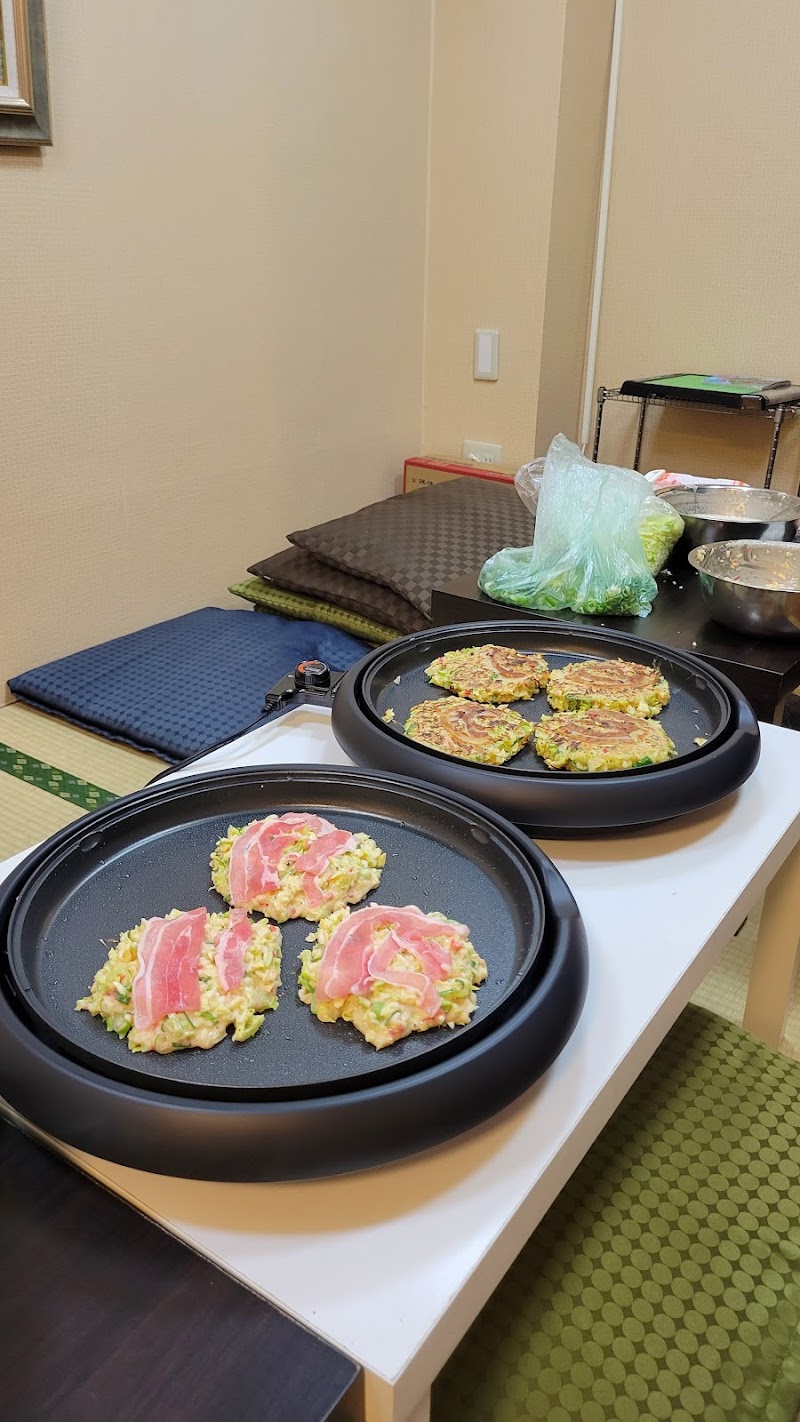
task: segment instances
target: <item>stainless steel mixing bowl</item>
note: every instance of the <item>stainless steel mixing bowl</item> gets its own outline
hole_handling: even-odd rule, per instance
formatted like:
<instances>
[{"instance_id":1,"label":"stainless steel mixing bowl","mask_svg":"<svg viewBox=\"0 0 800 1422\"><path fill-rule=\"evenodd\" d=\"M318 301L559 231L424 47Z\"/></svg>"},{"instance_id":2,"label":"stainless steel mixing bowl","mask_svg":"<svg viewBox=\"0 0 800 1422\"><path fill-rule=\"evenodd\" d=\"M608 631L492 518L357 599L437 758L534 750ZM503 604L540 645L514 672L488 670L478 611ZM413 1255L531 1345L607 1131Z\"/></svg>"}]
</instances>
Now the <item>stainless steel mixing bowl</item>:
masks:
<instances>
[{"instance_id":1,"label":"stainless steel mixing bowl","mask_svg":"<svg viewBox=\"0 0 800 1422\"><path fill-rule=\"evenodd\" d=\"M660 496L672 505L684 520L685 531L677 547L687 553L691 548L727 540L778 541L790 542L794 539L800 518L800 498L778 491L754 488L718 487L680 487L665 491Z\"/></svg>"},{"instance_id":2,"label":"stainless steel mixing bowl","mask_svg":"<svg viewBox=\"0 0 800 1422\"><path fill-rule=\"evenodd\" d=\"M713 619L734 630L755 637L800 637L800 544L743 540L730 540L696 547L689 554L689 563L697 569L702 593Z\"/></svg>"}]
</instances>

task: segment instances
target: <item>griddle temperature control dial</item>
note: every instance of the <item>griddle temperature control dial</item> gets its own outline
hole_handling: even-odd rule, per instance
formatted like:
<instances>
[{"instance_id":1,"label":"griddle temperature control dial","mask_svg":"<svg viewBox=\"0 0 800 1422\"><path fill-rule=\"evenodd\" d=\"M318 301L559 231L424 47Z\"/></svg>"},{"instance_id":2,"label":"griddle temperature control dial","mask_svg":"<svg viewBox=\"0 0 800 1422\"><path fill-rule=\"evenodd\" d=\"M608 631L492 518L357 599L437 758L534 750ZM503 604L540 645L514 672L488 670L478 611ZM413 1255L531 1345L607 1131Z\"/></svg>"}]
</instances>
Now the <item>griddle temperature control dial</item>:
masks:
<instances>
[{"instance_id":1,"label":"griddle temperature control dial","mask_svg":"<svg viewBox=\"0 0 800 1422\"><path fill-rule=\"evenodd\" d=\"M295 669L294 676L295 687L299 690L308 690L320 692L328 689L331 684L331 669L326 663L319 660L309 660L299 663Z\"/></svg>"},{"instance_id":2,"label":"griddle temperature control dial","mask_svg":"<svg viewBox=\"0 0 800 1422\"><path fill-rule=\"evenodd\" d=\"M310 659L301 662L275 685L265 697L263 711L270 715L282 710L288 710L299 705L310 704L319 706L331 705L334 694L344 674L320 660Z\"/></svg>"}]
</instances>

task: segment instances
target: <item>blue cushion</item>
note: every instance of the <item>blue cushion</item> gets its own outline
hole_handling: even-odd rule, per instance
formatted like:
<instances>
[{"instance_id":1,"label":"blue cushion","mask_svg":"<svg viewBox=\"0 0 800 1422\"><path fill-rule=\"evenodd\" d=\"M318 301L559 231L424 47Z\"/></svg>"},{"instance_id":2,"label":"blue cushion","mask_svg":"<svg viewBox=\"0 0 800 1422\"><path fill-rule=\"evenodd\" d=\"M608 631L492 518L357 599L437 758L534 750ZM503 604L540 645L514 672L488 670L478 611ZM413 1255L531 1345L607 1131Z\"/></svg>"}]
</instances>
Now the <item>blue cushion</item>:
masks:
<instances>
[{"instance_id":1,"label":"blue cushion","mask_svg":"<svg viewBox=\"0 0 800 1422\"><path fill-rule=\"evenodd\" d=\"M301 660L318 658L343 671L370 650L366 643L327 625L253 612L207 607L157 624L22 673L9 681L10 690L21 700L105 736L157 754L168 760L180 760L225 737L234 735L257 718L266 692Z\"/></svg>"}]
</instances>

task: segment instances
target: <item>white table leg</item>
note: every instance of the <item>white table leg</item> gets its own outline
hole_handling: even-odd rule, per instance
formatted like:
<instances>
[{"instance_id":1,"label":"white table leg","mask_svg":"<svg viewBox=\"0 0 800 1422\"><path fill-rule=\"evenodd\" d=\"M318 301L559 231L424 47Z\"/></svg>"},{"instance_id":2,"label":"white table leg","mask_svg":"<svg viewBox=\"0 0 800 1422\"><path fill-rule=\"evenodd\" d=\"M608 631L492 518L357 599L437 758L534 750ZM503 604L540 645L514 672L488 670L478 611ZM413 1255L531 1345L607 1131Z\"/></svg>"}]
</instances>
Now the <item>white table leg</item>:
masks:
<instances>
[{"instance_id":1,"label":"white table leg","mask_svg":"<svg viewBox=\"0 0 800 1422\"><path fill-rule=\"evenodd\" d=\"M395 1392L391 1397L385 1395L381 1397L371 1396L368 1388L363 1422L430 1422L431 1394L429 1389L424 1396L410 1412L406 1408Z\"/></svg>"},{"instance_id":2,"label":"white table leg","mask_svg":"<svg viewBox=\"0 0 800 1422\"><path fill-rule=\"evenodd\" d=\"M401 1392L373 1375L363 1374L336 1410L332 1422L430 1422L431 1394L429 1388L415 1406L408 1410L407 1399L403 1399Z\"/></svg>"},{"instance_id":3,"label":"white table leg","mask_svg":"<svg viewBox=\"0 0 800 1422\"><path fill-rule=\"evenodd\" d=\"M429 1390L410 1416L402 1422L430 1422L431 1412L431 1394Z\"/></svg>"},{"instance_id":4,"label":"white table leg","mask_svg":"<svg viewBox=\"0 0 800 1422\"><path fill-rule=\"evenodd\" d=\"M744 1028L773 1047L779 1047L794 981L800 931L800 844L793 849L767 889L751 973L743 1023Z\"/></svg>"}]
</instances>

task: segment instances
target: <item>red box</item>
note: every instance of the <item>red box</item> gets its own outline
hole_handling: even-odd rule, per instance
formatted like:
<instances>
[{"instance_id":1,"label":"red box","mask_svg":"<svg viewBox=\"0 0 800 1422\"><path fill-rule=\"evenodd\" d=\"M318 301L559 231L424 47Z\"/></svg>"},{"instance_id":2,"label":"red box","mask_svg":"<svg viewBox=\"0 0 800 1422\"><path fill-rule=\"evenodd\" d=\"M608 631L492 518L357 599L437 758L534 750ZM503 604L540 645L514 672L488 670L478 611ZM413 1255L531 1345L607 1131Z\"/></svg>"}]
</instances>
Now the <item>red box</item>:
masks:
<instances>
[{"instance_id":1,"label":"red box","mask_svg":"<svg viewBox=\"0 0 800 1422\"><path fill-rule=\"evenodd\" d=\"M489 464L460 463L424 456L408 458L404 464L403 493L460 477L467 477L508 484L513 484L514 472L506 468Z\"/></svg>"}]
</instances>

